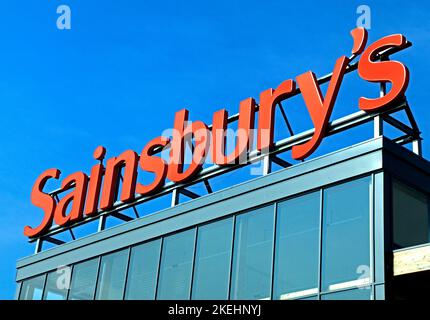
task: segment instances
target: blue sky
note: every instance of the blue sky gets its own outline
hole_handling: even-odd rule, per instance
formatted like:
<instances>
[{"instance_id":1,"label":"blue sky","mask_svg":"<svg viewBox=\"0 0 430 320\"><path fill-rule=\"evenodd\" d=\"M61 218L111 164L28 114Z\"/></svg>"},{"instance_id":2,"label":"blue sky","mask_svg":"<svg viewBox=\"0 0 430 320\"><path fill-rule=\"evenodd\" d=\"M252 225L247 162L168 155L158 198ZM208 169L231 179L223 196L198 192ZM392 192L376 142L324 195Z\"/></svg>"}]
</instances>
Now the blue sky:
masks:
<instances>
[{"instance_id":1,"label":"blue sky","mask_svg":"<svg viewBox=\"0 0 430 320\"><path fill-rule=\"evenodd\" d=\"M175 111L187 107L190 111L190 118L210 123L213 112L225 107L234 114L241 100L250 97L258 98L260 92L309 70L320 76L331 71L337 58L350 52L353 43L348 32L356 26L356 8L361 4L370 5L372 15L369 43L391 33L403 33L414 46L395 56L410 69L411 78L407 96L425 139L430 133L428 76L430 47L430 3L426 1L260 1L165 1L127 0L119 1L24 0L0 2L1 49L0 54L0 156L0 202L3 208L0 213L0 300L13 298L16 259L32 254L34 249L22 234L24 225L39 223L42 212L30 204L30 191L37 176L49 167L61 168L62 176L80 170L88 172L93 164L92 151L99 145L105 145L111 157L127 149L141 150L146 143L172 125ZM377 85L366 84L355 75L348 75L349 79L342 87L332 119L356 111L358 96L377 94ZM72 30L58 30L56 8L62 4L69 5L72 11ZM300 128L300 120L309 121L298 101L287 110L295 115L295 122ZM429 146L424 140L424 156L430 156ZM323 153L330 145L325 141L318 152ZM339 144L348 144L352 138L347 135Z\"/></svg>"}]
</instances>

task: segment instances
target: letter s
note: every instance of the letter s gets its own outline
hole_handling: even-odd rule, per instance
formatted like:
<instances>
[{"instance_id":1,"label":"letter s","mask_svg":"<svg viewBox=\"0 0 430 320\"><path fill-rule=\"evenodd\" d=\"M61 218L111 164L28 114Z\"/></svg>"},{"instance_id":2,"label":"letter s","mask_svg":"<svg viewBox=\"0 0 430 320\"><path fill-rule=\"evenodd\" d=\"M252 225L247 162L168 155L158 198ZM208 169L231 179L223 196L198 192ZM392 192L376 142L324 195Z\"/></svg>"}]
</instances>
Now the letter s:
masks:
<instances>
[{"instance_id":1,"label":"letter s","mask_svg":"<svg viewBox=\"0 0 430 320\"><path fill-rule=\"evenodd\" d=\"M59 169L48 169L39 176L34 185L31 194L31 200L34 205L43 209L45 213L45 215L41 223L38 227L34 228L29 226L25 226L24 231L24 235L28 237L34 237L40 234L46 230L52 225L53 215L55 209L56 203L54 199L49 195L42 191L47 181L52 178L58 179L61 173Z\"/></svg>"},{"instance_id":2,"label":"letter s","mask_svg":"<svg viewBox=\"0 0 430 320\"><path fill-rule=\"evenodd\" d=\"M155 175L154 181L148 185L144 185L137 182L136 188L136 192L143 195L146 195L154 192L158 189L164 184L167 173L168 167L165 161L160 157L153 157L154 153L154 149L158 147L166 147L170 143L170 139L165 137L157 137L151 141L146 145L142 151L139 164L142 169L146 171L154 173Z\"/></svg>"},{"instance_id":3,"label":"letter s","mask_svg":"<svg viewBox=\"0 0 430 320\"><path fill-rule=\"evenodd\" d=\"M372 99L360 97L359 102L359 109L366 111L376 111L383 108L398 98L403 96L407 88L409 81L409 71L405 65L397 61L387 61L373 62L377 54L386 49L393 47L403 47L406 42L406 38L400 34L387 36L373 43L363 52L358 65L358 73L362 79L372 82L390 82L392 85L391 90L384 96Z\"/></svg>"}]
</instances>

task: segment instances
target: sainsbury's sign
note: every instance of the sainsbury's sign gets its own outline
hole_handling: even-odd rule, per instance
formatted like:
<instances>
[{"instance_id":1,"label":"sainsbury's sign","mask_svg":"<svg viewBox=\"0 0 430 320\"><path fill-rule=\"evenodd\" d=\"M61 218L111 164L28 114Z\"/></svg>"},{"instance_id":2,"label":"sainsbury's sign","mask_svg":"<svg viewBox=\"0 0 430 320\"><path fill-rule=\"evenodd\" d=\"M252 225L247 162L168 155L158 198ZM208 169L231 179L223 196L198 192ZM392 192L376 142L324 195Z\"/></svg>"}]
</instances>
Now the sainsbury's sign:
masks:
<instances>
[{"instance_id":1,"label":"sainsbury's sign","mask_svg":"<svg viewBox=\"0 0 430 320\"><path fill-rule=\"evenodd\" d=\"M383 96L373 98L369 97L360 97L358 103L360 109L369 112L377 111L388 108L392 102L403 97L408 86L409 74L407 67L399 61L380 61L380 54L388 49L402 50L407 46L406 38L400 34L386 36L367 46L367 31L361 27L350 31L354 41L351 57L341 56L335 63L325 96L321 92L320 86L313 72L308 71L292 79L285 80L275 89L268 89L261 92L258 107L258 127L254 127L257 104L254 98L247 98L240 102L238 121L238 129L235 149L227 155L225 141L228 122L228 111L221 110L214 113L211 129L201 121L188 122L188 109L179 110L175 115L173 130L170 137L162 136L152 139L139 154L129 149L116 157L108 158L103 165L106 152L105 148L101 146L94 151L94 159L99 162L91 168L90 177L85 173L80 171L69 175L62 180L61 189L70 191L67 195L57 200L43 189L49 179L59 179L61 174L59 169L48 169L37 178L31 193L31 202L44 211L44 216L39 226L25 226L24 235L31 238L43 236L52 226L53 222L60 226L68 226L112 208L119 189L120 174L123 173L122 187L119 197L122 202L132 202L137 195L148 195L156 193L163 187L167 179L175 183L190 181L201 171L206 158L210 156L213 163L220 166L227 166L239 163L246 158L252 147L254 129L257 136L256 149L262 154L269 153L274 144L274 131L275 111L277 104L296 94L299 89L303 98L308 112L314 126L314 131L311 140L292 146L292 158L299 160L304 159L314 152L326 134L330 118L343 78L351 61L359 56L358 67L358 74L365 81L391 84L390 90ZM138 168L153 174L153 180L148 185L137 182ZM191 138L194 142L190 164L184 167L185 143ZM170 146L170 152L168 161L157 155L157 150Z\"/></svg>"}]
</instances>

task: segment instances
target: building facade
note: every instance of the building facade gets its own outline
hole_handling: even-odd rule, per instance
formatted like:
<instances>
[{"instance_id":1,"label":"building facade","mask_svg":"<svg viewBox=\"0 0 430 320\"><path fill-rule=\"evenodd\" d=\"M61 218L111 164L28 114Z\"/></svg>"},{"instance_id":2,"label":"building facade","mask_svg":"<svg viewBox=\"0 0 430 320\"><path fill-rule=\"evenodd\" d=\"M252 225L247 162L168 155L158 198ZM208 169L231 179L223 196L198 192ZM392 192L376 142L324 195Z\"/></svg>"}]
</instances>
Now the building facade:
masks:
<instances>
[{"instance_id":1,"label":"building facade","mask_svg":"<svg viewBox=\"0 0 430 320\"><path fill-rule=\"evenodd\" d=\"M334 300L352 299L365 300L405 299L414 297L414 292L404 289L428 276L429 216L430 162L382 136L361 143L192 200L161 211L41 252L17 261L17 299L86 299L176 299L181 300L196 299L265 300L269 299ZM61 287L59 282L64 274L69 274L70 283Z\"/></svg>"}]
</instances>

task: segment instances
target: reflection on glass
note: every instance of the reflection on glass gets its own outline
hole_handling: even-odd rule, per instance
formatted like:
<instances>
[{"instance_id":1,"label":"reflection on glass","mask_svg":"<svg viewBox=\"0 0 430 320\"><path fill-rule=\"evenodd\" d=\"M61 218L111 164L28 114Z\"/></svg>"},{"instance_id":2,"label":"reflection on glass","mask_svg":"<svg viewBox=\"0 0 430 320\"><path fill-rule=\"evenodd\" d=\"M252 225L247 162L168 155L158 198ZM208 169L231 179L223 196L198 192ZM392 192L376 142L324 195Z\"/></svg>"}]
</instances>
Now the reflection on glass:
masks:
<instances>
[{"instance_id":1,"label":"reflection on glass","mask_svg":"<svg viewBox=\"0 0 430 320\"><path fill-rule=\"evenodd\" d=\"M71 284L68 299L71 300L90 300L94 299L96 284L98 268L99 258L95 258L87 261L76 264L73 268Z\"/></svg>"},{"instance_id":2,"label":"reflection on glass","mask_svg":"<svg viewBox=\"0 0 430 320\"><path fill-rule=\"evenodd\" d=\"M328 294L321 296L322 301L323 300L370 300L371 298L371 291L370 287L365 287L361 288L352 290L336 292Z\"/></svg>"},{"instance_id":3,"label":"reflection on glass","mask_svg":"<svg viewBox=\"0 0 430 320\"><path fill-rule=\"evenodd\" d=\"M194 250L195 236L195 229L191 229L180 233L169 236L163 239L162 259L160 269L159 282L157 292L157 299L164 300L176 299L179 300L189 300L190 292L192 268Z\"/></svg>"},{"instance_id":4,"label":"reflection on glass","mask_svg":"<svg viewBox=\"0 0 430 320\"><path fill-rule=\"evenodd\" d=\"M430 239L429 214L429 208L428 197L424 194L399 182L395 181L393 183L393 234L394 248L396 249L428 243Z\"/></svg>"},{"instance_id":5,"label":"reflection on glass","mask_svg":"<svg viewBox=\"0 0 430 320\"><path fill-rule=\"evenodd\" d=\"M199 227L198 232L197 245L194 272L192 296L193 299L228 299L229 272L231 263L231 255L233 231L233 218L226 219Z\"/></svg>"},{"instance_id":6,"label":"reflection on glass","mask_svg":"<svg viewBox=\"0 0 430 320\"><path fill-rule=\"evenodd\" d=\"M115 252L102 257L100 265L100 272L97 285L96 298L98 300L118 300L123 299L124 288L125 284L126 272L128 256L128 250L123 250L121 251Z\"/></svg>"},{"instance_id":7,"label":"reflection on glass","mask_svg":"<svg viewBox=\"0 0 430 320\"><path fill-rule=\"evenodd\" d=\"M44 274L39 276L28 279L23 281L19 298L21 300L41 300L42 298L43 289L46 275Z\"/></svg>"},{"instance_id":8,"label":"reflection on glass","mask_svg":"<svg viewBox=\"0 0 430 320\"><path fill-rule=\"evenodd\" d=\"M236 221L234 244L233 264L231 290L230 299L266 299L270 298L271 282L272 256L273 249L274 209L273 205L245 213L237 216Z\"/></svg>"},{"instance_id":9,"label":"reflection on glass","mask_svg":"<svg viewBox=\"0 0 430 320\"><path fill-rule=\"evenodd\" d=\"M311 301L315 300L318 300L318 296L309 296L311 297L306 297L298 299L296 300L313 300Z\"/></svg>"},{"instance_id":10,"label":"reflection on glass","mask_svg":"<svg viewBox=\"0 0 430 320\"><path fill-rule=\"evenodd\" d=\"M43 300L66 300L68 287L70 280L70 274L71 269L66 267L64 268L60 268L57 270L50 272L47 276L45 288L43 296Z\"/></svg>"},{"instance_id":11,"label":"reflection on glass","mask_svg":"<svg viewBox=\"0 0 430 320\"><path fill-rule=\"evenodd\" d=\"M318 267L320 204L320 199L319 192L314 193L291 199L278 204L275 261L274 288L274 299L292 299L304 296L318 293Z\"/></svg>"},{"instance_id":12,"label":"reflection on glass","mask_svg":"<svg viewBox=\"0 0 430 320\"><path fill-rule=\"evenodd\" d=\"M370 241L369 237L370 195L370 188L371 182L370 177L365 177L357 180L332 187L324 190L323 231L322 276L322 284L323 290L334 290L364 284L370 280Z\"/></svg>"},{"instance_id":13,"label":"reflection on glass","mask_svg":"<svg viewBox=\"0 0 430 320\"><path fill-rule=\"evenodd\" d=\"M131 253L130 262L127 281L127 285L125 299L132 300L155 300L155 294L159 260L160 254L161 240L157 240L139 245L131 249Z\"/></svg>"}]
</instances>

